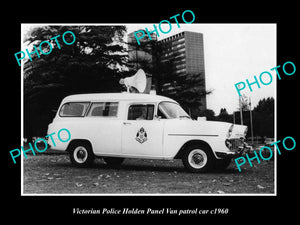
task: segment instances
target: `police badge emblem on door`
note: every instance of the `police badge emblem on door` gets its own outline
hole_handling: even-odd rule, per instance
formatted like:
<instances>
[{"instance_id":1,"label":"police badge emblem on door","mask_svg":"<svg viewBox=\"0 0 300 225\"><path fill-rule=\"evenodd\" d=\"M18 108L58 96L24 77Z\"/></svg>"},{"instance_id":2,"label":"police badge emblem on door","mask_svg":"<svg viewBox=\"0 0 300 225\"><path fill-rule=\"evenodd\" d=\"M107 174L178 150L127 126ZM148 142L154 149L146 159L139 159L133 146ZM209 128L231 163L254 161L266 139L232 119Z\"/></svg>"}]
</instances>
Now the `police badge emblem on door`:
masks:
<instances>
[{"instance_id":1,"label":"police badge emblem on door","mask_svg":"<svg viewBox=\"0 0 300 225\"><path fill-rule=\"evenodd\" d=\"M140 143L142 144L143 143L146 141L147 141L147 134L144 128L142 127L143 128L139 128L141 129L137 132L136 137L135 139Z\"/></svg>"}]
</instances>

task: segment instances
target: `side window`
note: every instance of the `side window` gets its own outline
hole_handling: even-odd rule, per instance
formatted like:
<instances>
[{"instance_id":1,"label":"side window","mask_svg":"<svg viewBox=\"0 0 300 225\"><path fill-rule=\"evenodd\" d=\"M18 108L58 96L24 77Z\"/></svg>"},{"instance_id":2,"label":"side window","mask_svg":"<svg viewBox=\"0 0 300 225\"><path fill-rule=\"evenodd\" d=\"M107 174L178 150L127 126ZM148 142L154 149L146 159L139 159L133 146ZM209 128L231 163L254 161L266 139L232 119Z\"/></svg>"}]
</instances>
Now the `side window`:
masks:
<instances>
[{"instance_id":1,"label":"side window","mask_svg":"<svg viewBox=\"0 0 300 225\"><path fill-rule=\"evenodd\" d=\"M117 117L118 107L118 103L116 102L100 102L98 103L92 103L92 104L88 113L87 116L94 117L98 117L96 116L103 117Z\"/></svg>"},{"instance_id":2,"label":"side window","mask_svg":"<svg viewBox=\"0 0 300 225\"><path fill-rule=\"evenodd\" d=\"M70 103L65 103L61 108L59 114L59 116L64 117L80 117L84 116L85 113L89 104L89 102L68 102Z\"/></svg>"},{"instance_id":3,"label":"side window","mask_svg":"<svg viewBox=\"0 0 300 225\"><path fill-rule=\"evenodd\" d=\"M128 120L153 120L154 110L154 105L144 105L138 104L140 105L132 105L129 107L128 114Z\"/></svg>"}]
</instances>

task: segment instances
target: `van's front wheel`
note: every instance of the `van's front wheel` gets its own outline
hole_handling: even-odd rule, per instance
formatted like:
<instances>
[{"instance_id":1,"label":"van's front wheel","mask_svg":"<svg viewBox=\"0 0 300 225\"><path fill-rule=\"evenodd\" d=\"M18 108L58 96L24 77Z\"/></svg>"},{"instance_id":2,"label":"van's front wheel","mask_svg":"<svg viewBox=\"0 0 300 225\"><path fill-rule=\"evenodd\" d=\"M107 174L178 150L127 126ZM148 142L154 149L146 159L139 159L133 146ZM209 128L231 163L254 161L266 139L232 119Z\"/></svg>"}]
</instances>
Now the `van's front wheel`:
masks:
<instances>
[{"instance_id":1,"label":"van's front wheel","mask_svg":"<svg viewBox=\"0 0 300 225\"><path fill-rule=\"evenodd\" d=\"M79 167L84 167L88 166L92 164L94 160L94 155L92 151L92 149L90 145L83 142L81 143L77 143L72 146L70 150L70 159L72 163L73 164Z\"/></svg>"},{"instance_id":2,"label":"van's front wheel","mask_svg":"<svg viewBox=\"0 0 300 225\"><path fill-rule=\"evenodd\" d=\"M182 160L183 164L187 170L188 169L191 172L206 172L213 168L214 161L214 157L209 149L201 147L202 146L189 146L185 151L183 155L182 156Z\"/></svg>"}]
</instances>

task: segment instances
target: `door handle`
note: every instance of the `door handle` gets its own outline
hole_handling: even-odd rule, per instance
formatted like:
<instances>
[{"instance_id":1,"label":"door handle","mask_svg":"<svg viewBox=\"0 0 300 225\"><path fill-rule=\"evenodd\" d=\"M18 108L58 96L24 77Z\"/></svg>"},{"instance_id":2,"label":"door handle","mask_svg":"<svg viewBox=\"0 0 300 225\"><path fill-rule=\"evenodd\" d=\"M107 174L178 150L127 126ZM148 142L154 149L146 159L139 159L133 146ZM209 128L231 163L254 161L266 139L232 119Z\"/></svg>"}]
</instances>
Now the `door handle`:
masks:
<instances>
[{"instance_id":1,"label":"door handle","mask_svg":"<svg viewBox=\"0 0 300 225\"><path fill-rule=\"evenodd\" d=\"M130 125L132 123L128 122L123 122L124 125Z\"/></svg>"}]
</instances>

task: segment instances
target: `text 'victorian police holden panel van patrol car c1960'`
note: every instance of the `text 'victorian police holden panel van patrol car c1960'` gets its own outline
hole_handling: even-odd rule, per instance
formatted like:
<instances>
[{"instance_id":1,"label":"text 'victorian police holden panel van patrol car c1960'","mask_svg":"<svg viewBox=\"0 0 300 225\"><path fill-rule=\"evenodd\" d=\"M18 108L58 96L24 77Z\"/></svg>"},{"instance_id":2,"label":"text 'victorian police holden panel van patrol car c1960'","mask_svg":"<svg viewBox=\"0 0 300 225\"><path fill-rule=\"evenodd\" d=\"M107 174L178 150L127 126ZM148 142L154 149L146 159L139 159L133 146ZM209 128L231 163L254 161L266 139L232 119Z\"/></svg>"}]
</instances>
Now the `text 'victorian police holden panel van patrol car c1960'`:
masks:
<instances>
[{"instance_id":1,"label":"text 'victorian police holden panel van patrol car c1960'","mask_svg":"<svg viewBox=\"0 0 300 225\"><path fill-rule=\"evenodd\" d=\"M229 165L232 158L239 156L248 148L244 140L247 130L247 126L235 125L225 122L198 120L192 120L176 101L163 96L137 93L104 93L100 94L81 94L68 96L63 99L54 119L48 127L48 134L63 128L70 130L71 137L68 142L61 142L54 140L57 146L50 146L55 150L63 150L69 152L71 162L78 166L86 166L92 163L95 157L102 157L107 164L116 166L121 164L125 158L161 159L166 160L181 159L186 169L192 172L204 172L216 168L225 168ZM48 138L48 144L53 143Z\"/></svg>"}]
</instances>

